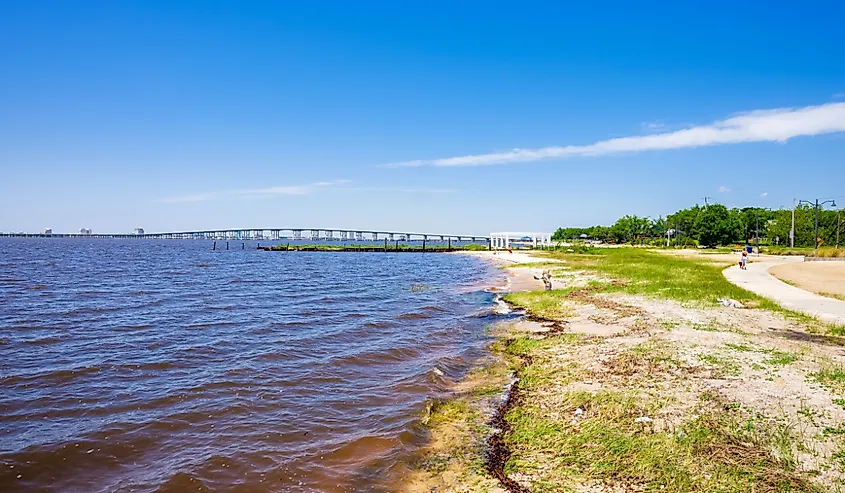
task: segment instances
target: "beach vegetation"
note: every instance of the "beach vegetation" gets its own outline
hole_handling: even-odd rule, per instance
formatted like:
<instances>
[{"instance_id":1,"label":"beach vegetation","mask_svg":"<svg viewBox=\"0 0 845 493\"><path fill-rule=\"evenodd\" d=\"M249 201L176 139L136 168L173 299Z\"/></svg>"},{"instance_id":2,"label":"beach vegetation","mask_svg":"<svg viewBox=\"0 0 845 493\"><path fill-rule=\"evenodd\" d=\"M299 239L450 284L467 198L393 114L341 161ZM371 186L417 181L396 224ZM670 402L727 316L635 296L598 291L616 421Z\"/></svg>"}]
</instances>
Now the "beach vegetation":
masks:
<instances>
[{"instance_id":1,"label":"beach vegetation","mask_svg":"<svg viewBox=\"0 0 845 493\"><path fill-rule=\"evenodd\" d=\"M576 242L585 240L607 243L658 246L668 246L679 247L693 247L700 246L712 248L719 246L738 248L744 245L759 244L775 255L785 251L803 255L802 249L815 247L815 208L805 205L797 206L794 211L795 237L794 241L795 249L787 249L792 228L793 209L771 209L755 207L728 208L720 204L709 204L704 206L696 205L656 219L626 215L610 226L599 225L579 228L567 227L557 228L552 239L559 242ZM845 228L845 220L837 210L821 208L818 216L820 245L828 248L828 256L845 256L845 249L836 238Z\"/></svg>"}]
</instances>

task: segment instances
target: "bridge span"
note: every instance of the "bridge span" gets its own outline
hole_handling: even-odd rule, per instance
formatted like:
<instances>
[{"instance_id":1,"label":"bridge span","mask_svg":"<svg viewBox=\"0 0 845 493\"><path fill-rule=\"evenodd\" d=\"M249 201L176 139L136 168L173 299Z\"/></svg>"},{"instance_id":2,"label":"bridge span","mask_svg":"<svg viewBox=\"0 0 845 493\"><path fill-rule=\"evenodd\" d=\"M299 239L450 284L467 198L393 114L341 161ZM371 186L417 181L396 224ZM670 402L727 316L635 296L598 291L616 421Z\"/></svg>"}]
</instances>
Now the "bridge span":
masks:
<instances>
[{"instance_id":1,"label":"bridge span","mask_svg":"<svg viewBox=\"0 0 845 493\"><path fill-rule=\"evenodd\" d=\"M97 238L130 239L239 240L313 241L345 241L401 241L405 242L426 241L490 242L490 236L446 234L435 234L365 230L294 228L250 228L246 229L234 229L149 233L102 234L92 233L0 233L0 237L49 238Z\"/></svg>"}]
</instances>

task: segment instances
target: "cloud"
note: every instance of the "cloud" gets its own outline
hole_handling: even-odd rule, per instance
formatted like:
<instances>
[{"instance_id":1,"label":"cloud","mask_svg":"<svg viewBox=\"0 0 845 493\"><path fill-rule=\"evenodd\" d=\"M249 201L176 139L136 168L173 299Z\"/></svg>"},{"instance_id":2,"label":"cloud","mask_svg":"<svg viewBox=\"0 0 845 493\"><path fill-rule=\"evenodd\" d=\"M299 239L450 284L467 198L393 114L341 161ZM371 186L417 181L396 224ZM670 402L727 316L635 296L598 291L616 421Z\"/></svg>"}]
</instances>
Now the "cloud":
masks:
<instances>
[{"instance_id":1,"label":"cloud","mask_svg":"<svg viewBox=\"0 0 845 493\"><path fill-rule=\"evenodd\" d=\"M845 93L841 92L833 94L832 98L835 99L841 99L845 98Z\"/></svg>"},{"instance_id":2,"label":"cloud","mask_svg":"<svg viewBox=\"0 0 845 493\"><path fill-rule=\"evenodd\" d=\"M721 193L727 193L732 191L731 189L726 186L722 185L724 186L720 186L718 190Z\"/></svg>"},{"instance_id":3,"label":"cloud","mask_svg":"<svg viewBox=\"0 0 845 493\"><path fill-rule=\"evenodd\" d=\"M667 130L667 125L661 121L656 121L652 122L644 122L640 125L643 132L648 133L654 133L663 131Z\"/></svg>"},{"instance_id":4,"label":"cloud","mask_svg":"<svg viewBox=\"0 0 845 493\"><path fill-rule=\"evenodd\" d=\"M818 135L845 131L845 103L829 103L816 106L760 110L744 113L707 125L695 126L675 131L648 135L624 137L600 141L589 145L575 145L557 146L532 149L515 149L505 152L461 156L427 160L417 160L386 164L385 167L430 166L446 167L457 166L474 166L517 163L551 159L564 159L574 157L592 157L624 153L691 148L751 142L785 142L794 137Z\"/></svg>"},{"instance_id":5,"label":"cloud","mask_svg":"<svg viewBox=\"0 0 845 493\"><path fill-rule=\"evenodd\" d=\"M760 197L762 198L766 198L768 196L768 192L764 192L762 193L761 193Z\"/></svg>"},{"instance_id":6,"label":"cloud","mask_svg":"<svg viewBox=\"0 0 845 493\"><path fill-rule=\"evenodd\" d=\"M453 193L459 191L455 189L440 188L386 187L341 187L337 186L351 183L351 180L335 180L312 183L307 185L279 186L263 188L241 189L193 194L163 198L154 201L158 203L183 203L209 201L225 198L249 198L253 199L268 198L276 196L301 196L308 195L316 191L331 187L334 191L357 192L388 192L411 193Z\"/></svg>"},{"instance_id":7,"label":"cloud","mask_svg":"<svg viewBox=\"0 0 845 493\"><path fill-rule=\"evenodd\" d=\"M336 180L334 181L326 181L305 185L283 186L277 186L264 188L244 189L237 189L222 191L193 194L163 198L155 200L155 202L162 203L183 203L207 201L229 197L240 198L270 198L276 196L298 196L307 195L313 192L315 188L333 186L350 182L350 180Z\"/></svg>"},{"instance_id":8,"label":"cloud","mask_svg":"<svg viewBox=\"0 0 845 493\"><path fill-rule=\"evenodd\" d=\"M447 188L416 188L394 187L356 187L354 188L343 188L344 191L363 192L389 192L412 193L428 193L437 194L458 192L460 190Z\"/></svg>"}]
</instances>

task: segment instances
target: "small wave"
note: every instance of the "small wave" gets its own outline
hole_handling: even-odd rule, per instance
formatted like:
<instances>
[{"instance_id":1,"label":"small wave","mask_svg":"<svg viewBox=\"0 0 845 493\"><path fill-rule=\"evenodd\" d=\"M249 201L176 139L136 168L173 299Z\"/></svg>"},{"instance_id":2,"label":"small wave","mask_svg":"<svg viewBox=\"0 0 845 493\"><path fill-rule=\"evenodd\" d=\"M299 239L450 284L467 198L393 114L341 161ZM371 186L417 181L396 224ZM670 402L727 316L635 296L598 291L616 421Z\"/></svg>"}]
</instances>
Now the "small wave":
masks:
<instances>
[{"instance_id":1,"label":"small wave","mask_svg":"<svg viewBox=\"0 0 845 493\"><path fill-rule=\"evenodd\" d=\"M136 325L125 325L117 327L113 330L120 331L126 331L141 330L146 329L153 328L153 325L149 324L138 324Z\"/></svg>"},{"instance_id":2,"label":"small wave","mask_svg":"<svg viewBox=\"0 0 845 493\"><path fill-rule=\"evenodd\" d=\"M33 285L29 286L26 286L25 289L29 290L38 291L47 289L49 287L46 285Z\"/></svg>"},{"instance_id":3,"label":"small wave","mask_svg":"<svg viewBox=\"0 0 845 493\"><path fill-rule=\"evenodd\" d=\"M344 366L348 365L361 366L367 366L381 363L402 361L417 357L420 353L419 349L405 348L392 348L387 350L363 352L356 354L339 357L330 361L330 366Z\"/></svg>"},{"instance_id":4,"label":"small wave","mask_svg":"<svg viewBox=\"0 0 845 493\"><path fill-rule=\"evenodd\" d=\"M419 309L426 311L443 312L447 312L446 308L435 306L423 306L423 307Z\"/></svg>"},{"instance_id":5,"label":"small wave","mask_svg":"<svg viewBox=\"0 0 845 493\"><path fill-rule=\"evenodd\" d=\"M498 294L494 300L495 308L493 309L494 313L502 315L508 314L514 311L510 307Z\"/></svg>"},{"instance_id":6,"label":"small wave","mask_svg":"<svg viewBox=\"0 0 845 493\"><path fill-rule=\"evenodd\" d=\"M385 321L379 321L375 322L368 322L364 324L364 327L375 328L387 328L392 326L393 324L389 322Z\"/></svg>"},{"instance_id":7,"label":"small wave","mask_svg":"<svg viewBox=\"0 0 845 493\"><path fill-rule=\"evenodd\" d=\"M56 337L46 337L41 339L30 340L20 341L26 345L46 345L60 343L64 341L64 339Z\"/></svg>"},{"instance_id":8,"label":"small wave","mask_svg":"<svg viewBox=\"0 0 845 493\"><path fill-rule=\"evenodd\" d=\"M71 369L54 370L38 374L22 375L14 375L0 378L0 384L7 385L34 382L38 382L43 385L47 385L66 384L80 377L101 372L102 367L98 366L91 366L89 367L82 367Z\"/></svg>"},{"instance_id":9,"label":"small wave","mask_svg":"<svg viewBox=\"0 0 845 493\"><path fill-rule=\"evenodd\" d=\"M409 313L405 313L397 315L396 318L399 320L411 320L428 319L432 316L421 313L413 312Z\"/></svg>"},{"instance_id":10,"label":"small wave","mask_svg":"<svg viewBox=\"0 0 845 493\"><path fill-rule=\"evenodd\" d=\"M212 327L223 326L227 326L238 325L234 322L221 321L219 322L214 322L196 323L183 326L188 329L200 329Z\"/></svg>"},{"instance_id":11,"label":"small wave","mask_svg":"<svg viewBox=\"0 0 845 493\"><path fill-rule=\"evenodd\" d=\"M344 315L344 318L363 318L367 316L365 314L357 313L348 313Z\"/></svg>"},{"instance_id":12,"label":"small wave","mask_svg":"<svg viewBox=\"0 0 845 493\"><path fill-rule=\"evenodd\" d=\"M288 321L284 322L273 322L270 326L279 327L303 326L309 325L308 324L308 323L300 321Z\"/></svg>"},{"instance_id":13,"label":"small wave","mask_svg":"<svg viewBox=\"0 0 845 493\"><path fill-rule=\"evenodd\" d=\"M111 294L110 292L102 291L85 291L78 294L81 296L92 297Z\"/></svg>"},{"instance_id":14,"label":"small wave","mask_svg":"<svg viewBox=\"0 0 845 493\"><path fill-rule=\"evenodd\" d=\"M104 313L110 312L119 311L123 309L123 307L112 306L114 307L87 307L77 308L64 313L64 315L72 316L77 315L91 314Z\"/></svg>"},{"instance_id":15,"label":"small wave","mask_svg":"<svg viewBox=\"0 0 845 493\"><path fill-rule=\"evenodd\" d=\"M143 371L148 371L165 370L183 367L185 366L172 361L157 361L155 362L149 362L131 363L118 366L117 369L125 369Z\"/></svg>"},{"instance_id":16,"label":"small wave","mask_svg":"<svg viewBox=\"0 0 845 493\"><path fill-rule=\"evenodd\" d=\"M212 491L198 478L191 474L184 472L177 472L163 483L160 487L156 489L156 493L179 493L187 491L201 491L199 492Z\"/></svg>"},{"instance_id":17,"label":"small wave","mask_svg":"<svg viewBox=\"0 0 845 493\"><path fill-rule=\"evenodd\" d=\"M234 309L234 306L232 305L227 305L225 306L212 306L208 307L208 309L213 310L230 310Z\"/></svg>"}]
</instances>

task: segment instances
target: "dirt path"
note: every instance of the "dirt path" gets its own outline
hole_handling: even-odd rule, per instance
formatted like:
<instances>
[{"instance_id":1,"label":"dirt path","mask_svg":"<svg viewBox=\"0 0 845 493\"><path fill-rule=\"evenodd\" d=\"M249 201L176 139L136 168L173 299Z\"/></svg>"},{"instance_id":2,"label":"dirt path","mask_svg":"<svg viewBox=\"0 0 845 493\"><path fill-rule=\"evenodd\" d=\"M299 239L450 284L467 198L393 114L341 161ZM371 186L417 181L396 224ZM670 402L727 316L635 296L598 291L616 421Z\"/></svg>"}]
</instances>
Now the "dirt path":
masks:
<instances>
[{"instance_id":1,"label":"dirt path","mask_svg":"<svg viewBox=\"0 0 845 493\"><path fill-rule=\"evenodd\" d=\"M809 262L775 265L769 269L769 273L779 279L803 289L828 297L832 297L845 300L845 262L837 262Z\"/></svg>"}]
</instances>

